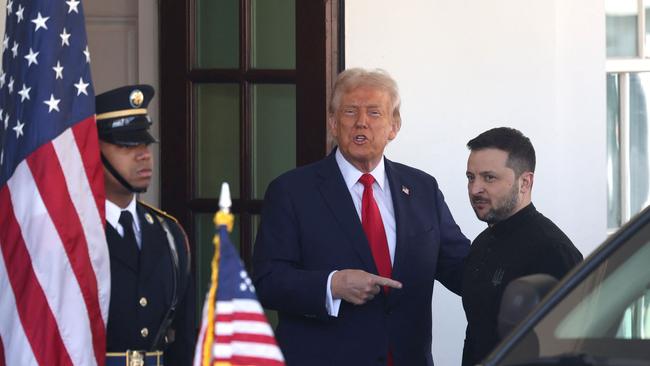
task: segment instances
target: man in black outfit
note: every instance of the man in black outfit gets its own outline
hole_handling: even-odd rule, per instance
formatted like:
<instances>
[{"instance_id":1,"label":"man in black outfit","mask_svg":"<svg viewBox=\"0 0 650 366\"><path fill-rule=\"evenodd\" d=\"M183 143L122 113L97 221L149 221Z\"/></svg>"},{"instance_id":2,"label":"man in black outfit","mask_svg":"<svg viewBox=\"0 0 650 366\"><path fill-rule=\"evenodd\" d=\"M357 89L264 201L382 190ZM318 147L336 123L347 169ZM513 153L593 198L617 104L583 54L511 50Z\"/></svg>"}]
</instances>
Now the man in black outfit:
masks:
<instances>
[{"instance_id":1,"label":"man in black outfit","mask_svg":"<svg viewBox=\"0 0 650 366\"><path fill-rule=\"evenodd\" d=\"M535 151L529 139L516 129L502 127L488 130L468 142L467 146L471 150L467 165L468 191L471 204L479 220L487 222L488 226L473 242L465 266L462 289L462 300L468 323L463 354L463 366L475 365L488 355L499 342L497 330L497 316L502 295L507 284L518 277L538 273L545 273L560 279L575 265L582 260L582 256L566 235L550 220L537 211L531 201L535 164Z\"/></svg>"},{"instance_id":2,"label":"man in black outfit","mask_svg":"<svg viewBox=\"0 0 650 366\"><path fill-rule=\"evenodd\" d=\"M148 85L135 85L118 88L96 96L97 127L104 172L106 196L106 233L110 256L111 278L111 295L107 328L107 351L106 366L123 365L148 365L182 366L191 365L194 348L194 296L190 270L190 254L186 235L176 219L161 211L137 200L137 193L145 192L151 182L153 161L149 145L157 141L148 132L151 122L146 109L154 94L154 89Z\"/></svg>"}]
</instances>

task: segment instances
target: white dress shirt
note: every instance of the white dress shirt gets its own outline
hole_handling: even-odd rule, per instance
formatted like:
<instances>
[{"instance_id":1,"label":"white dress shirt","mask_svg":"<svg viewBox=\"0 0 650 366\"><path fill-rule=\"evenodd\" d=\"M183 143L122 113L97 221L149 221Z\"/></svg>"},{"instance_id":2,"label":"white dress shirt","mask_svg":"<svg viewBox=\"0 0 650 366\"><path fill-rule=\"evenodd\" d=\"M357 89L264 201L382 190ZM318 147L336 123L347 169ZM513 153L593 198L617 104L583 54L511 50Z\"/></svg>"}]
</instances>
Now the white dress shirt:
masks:
<instances>
[{"instance_id":1,"label":"white dress shirt","mask_svg":"<svg viewBox=\"0 0 650 366\"><path fill-rule=\"evenodd\" d=\"M384 158L382 158L377 166L370 174L376 179L373 185L373 196L379 208L386 234L391 264L394 263L394 256L396 244L396 226L394 210L388 179L385 171ZM362 203L362 199L364 187L358 180L364 173L360 171L344 158L344 157L338 148L335 154L336 161L351 196L361 223ZM333 299L331 289L331 283L332 275L337 271L333 271L328 277L326 293L326 308L330 316L338 316L341 299Z\"/></svg>"},{"instance_id":2,"label":"white dress shirt","mask_svg":"<svg viewBox=\"0 0 650 366\"><path fill-rule=\"evenodd\" d=\"M133 199L125 209L121 209L121 208L110 201L106 199L106 204L105 208L106 214L106 219L109 224L116 230L121 237L124 237L124 229L120 223L119 224L119 219L122 211L129 211L133 218L133 228L137 243L139 248L141 248L141 237L140 224L138 216L136 210L136 198L134 194Z\"/></svg>"}]
</instances>

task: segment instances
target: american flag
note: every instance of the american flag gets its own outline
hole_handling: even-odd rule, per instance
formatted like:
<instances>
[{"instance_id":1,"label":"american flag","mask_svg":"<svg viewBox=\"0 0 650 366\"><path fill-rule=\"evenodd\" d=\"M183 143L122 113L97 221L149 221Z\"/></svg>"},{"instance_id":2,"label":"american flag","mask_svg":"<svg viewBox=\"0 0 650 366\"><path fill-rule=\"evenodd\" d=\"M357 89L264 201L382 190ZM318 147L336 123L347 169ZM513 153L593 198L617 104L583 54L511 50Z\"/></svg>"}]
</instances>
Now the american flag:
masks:
<instances>
[{"instance_id":1,"label":"american flag","mask_svg":"<svg viewBox=\"0 0 650 366\"><path fill-rule=\"evenodd\" d=\"M104 195L103 178L94 113L94 95L90 74L90 58L85 31L82 7L79 0L8 0L6 7L6 30L2 44L2 67L0 77L0 365L104 365L106 324L110 291L109 257L104 232Z\"/></svg>"},{"instance_id":2,"label":"american flag","mask_svg":"<svg viewBox=\"0 0 650 366\"><path fill-rule=\"evenodd\" d=\"M203 307L203 318L194 358L194 366L284 366L284 360L275 340L273 332L256 297L254 287L238 256L228 236L228 227L232 228L233 219L231 214L220 211L214 218L219 230L214 240L215 252L212 267L212 286Z\"/></svg>"}]
</instances>

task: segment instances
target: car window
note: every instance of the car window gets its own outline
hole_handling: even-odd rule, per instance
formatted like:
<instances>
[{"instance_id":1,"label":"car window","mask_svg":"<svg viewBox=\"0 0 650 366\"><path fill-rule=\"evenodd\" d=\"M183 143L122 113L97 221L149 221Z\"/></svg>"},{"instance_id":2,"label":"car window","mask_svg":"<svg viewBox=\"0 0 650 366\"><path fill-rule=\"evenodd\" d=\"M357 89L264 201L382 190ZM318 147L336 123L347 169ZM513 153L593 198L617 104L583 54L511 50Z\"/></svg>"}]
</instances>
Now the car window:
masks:
<instances>
[{"instance_id":1,"label":"car window","mask_svg":"<svg viewBox=\"0 0 650 366\"><path fill-rule=\"evenodd\" d=\"M617 331L616 338L627 339L650 339L650 289L647 289L642 295L626 308Z\"/></svg>"},{"instance_id":2,"label":"car window","mask_svg":"<svg viewBox=\"0 0 650 366\"><path fill-rule=\"evenodd\" d=\"M613 252L592 271L512 347L500 365L512 365L525 364L532 360L550 358L565 355L586 355L605 358L626 359L650 361L650 225L646 225Z\"/></svg>"}]
</instances>

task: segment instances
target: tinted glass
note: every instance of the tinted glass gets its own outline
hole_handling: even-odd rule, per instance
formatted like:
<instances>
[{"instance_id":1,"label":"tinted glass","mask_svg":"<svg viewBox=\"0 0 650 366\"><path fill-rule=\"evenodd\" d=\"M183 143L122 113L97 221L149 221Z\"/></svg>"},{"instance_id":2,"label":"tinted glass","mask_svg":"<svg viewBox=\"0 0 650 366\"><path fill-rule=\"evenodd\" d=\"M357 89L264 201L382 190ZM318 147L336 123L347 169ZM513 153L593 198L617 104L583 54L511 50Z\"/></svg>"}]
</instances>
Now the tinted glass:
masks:
<instances>
[{"instance_id":1,"label":"tinted glass","mask_svg":"<svg viewBox=\"0 0 650 366\"><path fill-rule=\"evenodd\" d=\"M195 18L196 20L195 39L196 45L196 66L203 68L239 68L239 0L196 0Z\"/></svg>"},{"instance_id":2,"label":"tinted glass","mask_svg":"<svg viewBox=\"0 0 650 366\"><path fill-rule=\"evenodd\" d=\"M647 206L649 202L650 174L649 145L648 141L650 137L648 129L648 106L650 106L650 73L630 73L630 149L629 153L630 157L630 207L632 215L637 213Z\"/></svg>"},{"instance_id":3,"label":"tinted glass","mask_svg":"<svg viewBox=\"0 0 650 366\"><path fill-rule=\"evenodd\" d=\"M253 156L252 162L253 178L253 198L262 199L267 186L270 181L282 173L295 167L296 157L296 124L295 85L285 85L259 84L252 87L252 97L253 109L252 118L253 124L252 134Z\"/></svg>"},{"instance_id":4,"label":"tinted glass","mask_svg":"<svg viewBox=\"0 0 650 366\"><path fill-rule=\"evenodd\" d=\"M608 211L608 228L613 229L618 228L621 224L621 213L620 158L620 146L619 133L620 129L619 100L619 80L617 74L608 74L606 82L607 84L607 166L608 180L607 189Z\"/></svg>"},{"instance_id":5,"label":"tinted glass","mask_svg":"<svg viewBox=\"0 0 650 366\"><path fill-rule=\"evenodd\" d=\"M240 174L239 149L240 145L239 102L239 86L235 84L199 84L195 87L196 99L196 130L195 134L196 144L196 162L195 166L196 188L197 198L218 198L222 182L229 182L232 198L239 198Z\"/></svg>"},{"instance_id":6,"label":"tinted glass","mask_svg":"<svg viewBox=\"0 0 650 366\"><path fill-rule=\"evenodd\" d=\"M637 24L638 20L637 9L637 0L605 0L606 20L606 35L607 57L637 57Z\"/></svg>"},{"instance_id":7,"label":"tinted glass","mask_svg":"<svg viewBox=\"0 0 650 366\"><path fill-rule=\"evenodd\" d=\"M252 68L271 69L295 69L295 0L251 0L251 64Z\"/></svg>"}]
</instances>

